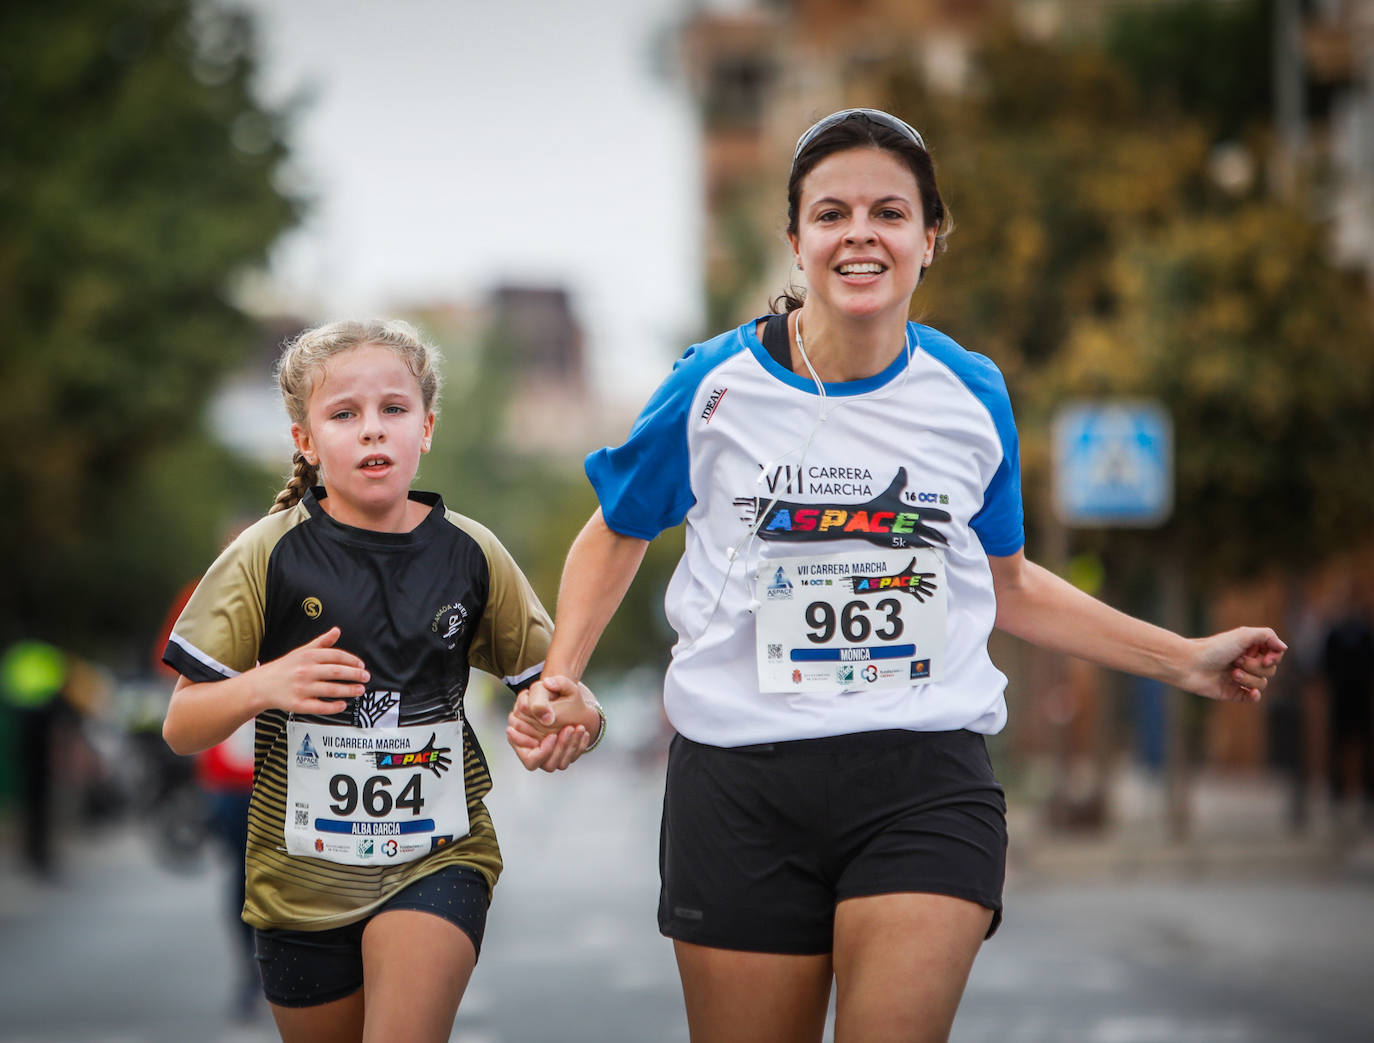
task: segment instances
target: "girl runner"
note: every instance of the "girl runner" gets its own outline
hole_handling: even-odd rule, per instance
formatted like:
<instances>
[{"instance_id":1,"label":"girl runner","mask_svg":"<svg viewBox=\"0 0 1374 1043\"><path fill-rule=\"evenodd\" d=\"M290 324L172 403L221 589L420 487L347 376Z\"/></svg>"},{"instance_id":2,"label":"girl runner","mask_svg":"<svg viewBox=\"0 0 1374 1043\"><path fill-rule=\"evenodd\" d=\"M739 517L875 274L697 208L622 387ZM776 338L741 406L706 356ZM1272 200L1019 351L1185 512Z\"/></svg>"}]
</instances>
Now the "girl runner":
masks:
<instances>
[{"instance_id":1,"label":"girl runner","mask_svg":"<svg viewBox=\"0 0 1374 1043\"><path fill-rule=\"evenodd\" d=\"M517 692L541 674L551 629L545 612L520 569L488 529L445 507L438 494L410 490L422 454L429 452L440 385L437 352L402 322L342 322L304 332L284 349L277 372L296 447L294 474L267 516L246 530L211 566L173 628L163 659L180 674L164 724L164 737L178 754L204 751L255 718L255 760L247 845L244 920L253 926L266 995L284 1041L446 1039L479 953L490 896L502 866L493 825L481 799L492 786L483 754L463 714L471 665L495 675ZM576 724L551 745L555 762L581 752L591 737ZM556 691L589 693L565 679L548 678Z\"/></svg>"}]
</instances>

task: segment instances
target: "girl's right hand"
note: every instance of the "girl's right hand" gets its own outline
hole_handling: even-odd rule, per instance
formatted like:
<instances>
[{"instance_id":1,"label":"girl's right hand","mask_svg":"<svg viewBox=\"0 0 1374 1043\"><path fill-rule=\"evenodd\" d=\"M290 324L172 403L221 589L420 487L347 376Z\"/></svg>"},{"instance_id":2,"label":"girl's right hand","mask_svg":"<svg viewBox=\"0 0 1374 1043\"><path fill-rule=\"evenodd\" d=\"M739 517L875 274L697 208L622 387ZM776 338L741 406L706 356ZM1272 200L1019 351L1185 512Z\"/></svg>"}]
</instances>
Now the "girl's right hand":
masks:
<instances>
[{"instance_id":1,"label":"girl's right hand","mask_svg":"<svg viewBox=\"0 0 1374 1043\"><path fill-rule=\"evenodd\" d=\"M544 769L547 773L566 769L590 747L603 726L595 697L586 685L561 675L547 675L520 692L508 717L507 738L514 752L528 770Z\"/></svg>"},{"instance_id":2,"label":"girl's right hand","mask_svg":"<svg viewBox=\"0 0 1374 1043\"><path fill-rule=\"evenodd\" d=\"M341 635L340 627L335 626L315 639L274 660L261 664L252 671L253 681L266 706L294 713L324 715L338 713L347 707L347 700L364 695L370 675L359 657L335 646Z\"/></svg>"}]
</instances>

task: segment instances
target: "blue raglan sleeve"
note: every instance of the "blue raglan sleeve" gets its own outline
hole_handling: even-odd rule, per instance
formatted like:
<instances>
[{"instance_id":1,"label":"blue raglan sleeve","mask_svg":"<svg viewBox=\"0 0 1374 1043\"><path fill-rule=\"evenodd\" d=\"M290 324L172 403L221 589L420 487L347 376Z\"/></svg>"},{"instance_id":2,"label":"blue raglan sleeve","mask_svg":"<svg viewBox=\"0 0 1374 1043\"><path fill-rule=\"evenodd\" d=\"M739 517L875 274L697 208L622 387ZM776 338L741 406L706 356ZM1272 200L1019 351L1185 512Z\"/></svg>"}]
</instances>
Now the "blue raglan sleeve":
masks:
<instances>
[{"instance_id":1,"label":"blue raglan sleeve","mask_svg":"<svg viewBox=\"0 0 1374 1043\"><path fill-rule=\"evenodd\" d=\"M705 370L698 345L688 349L644 407L623 445L601 449L587 456L584 469L597 494L605 522L615 533L650 540L666 529L681 523L696 500L691 487L687 422L691 407Z\"/></svg>"},{"instance_id":2,"label":"blue raglan sleeve","mask_svg":"<svg viewBox=\"0 0 1374 1043\"><path fill-rule=\"evenodd\" d=\"M967 384L988 409L1002 445L1002 458L985 491L983 506L971 519L970 524L988 555L1007 556L1015 553L1024 546L1024 524L1019 453L1019 440L1008 392L1003 376L995 364L984 356L968 353L972 364L964 375Z\"/></svg>"}]
</instances>

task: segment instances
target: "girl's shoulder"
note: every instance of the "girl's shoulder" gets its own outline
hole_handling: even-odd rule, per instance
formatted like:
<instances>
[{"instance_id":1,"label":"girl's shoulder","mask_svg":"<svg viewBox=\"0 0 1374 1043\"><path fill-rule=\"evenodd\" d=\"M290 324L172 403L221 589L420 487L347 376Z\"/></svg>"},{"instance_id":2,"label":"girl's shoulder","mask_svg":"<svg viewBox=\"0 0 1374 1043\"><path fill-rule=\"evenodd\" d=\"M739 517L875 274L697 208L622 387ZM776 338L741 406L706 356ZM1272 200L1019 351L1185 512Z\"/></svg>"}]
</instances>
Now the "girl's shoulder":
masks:
<instances>
[{"instance_id":1,"label":"girl's shoulder","mask_svg":"<svg viewBox=\"0 0 1374 1043\"><path fill-rule=\"evenodd\" d=\"M501 568L513 560L509 552L490 528L475 519L445 506L444 521L475 543L485 556L490 568Z\"/></svg>"},{"instance_id":2,"label":"girl's shoulder","mask_svg":"<svg viewBox=\"0 0 1374 1043\"><path fill-rule=\"evenodd\" d=\"M251 543L275 541L295 527L310 520L311 515L304 501L300 501L288 508L266 515L247 526L233 542Z\"/></svg>"},{"instance_id":3,"label":"girl's shoulder","mask_svg":"<svg viewBox=\"0 0 1374 1043\"><path fill-rule=\"evenodd\" d=\"M286 534L310 518L309 513L302 504L298 503L292 507L275 513L270 513L246 526L224 549L216 560L217 564L233 562L252 568L254 564L263 566Z\"/></svg>"}]
</instances>

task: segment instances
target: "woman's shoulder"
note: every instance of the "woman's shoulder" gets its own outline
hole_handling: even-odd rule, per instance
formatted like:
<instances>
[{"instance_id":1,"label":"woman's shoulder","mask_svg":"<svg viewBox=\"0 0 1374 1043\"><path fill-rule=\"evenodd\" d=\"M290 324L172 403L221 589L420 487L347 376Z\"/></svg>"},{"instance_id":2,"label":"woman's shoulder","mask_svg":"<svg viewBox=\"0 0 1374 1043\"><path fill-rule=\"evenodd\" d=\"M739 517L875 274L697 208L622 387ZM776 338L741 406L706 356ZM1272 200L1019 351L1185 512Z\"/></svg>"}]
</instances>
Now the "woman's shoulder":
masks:
<instances>
[{"instance_id":1,"label":"woman's shoulder","mask_svg":"<svg viewBox=\"0 0 1374 1043\"><path fill-rule=\"evenodd\" d=\"M763 319L756 318L688 347L679 359L675 369L686 366L699 370L710 369L739 354L750 351L757 340L755 328Z\"/></svg>"},{"instance_id":2,"label":"woman's shoulder","mask_svg":"<svg viewBox=\"0 0 1374 1043\"><path fill-rule=\"evenodd\" d=\"M685 409L710 376L731 365L734 360L752 355L758 342L753 330L756 319L705 340L691 345L682 353L649 400L646 410L657 412L665 408Z\"/></svg>"},{"instance_id":3,"label":"woman's shoulder","mask_svg":"<svg viewBox=\"0 0 1374 1043\"><path fill-rule=\"evenodd\" d=\"M968 349L943 332L931 326L909 321L908 327L918 348L945 365L963 382L1005 388L1005 381L998 366L990 357Z\"/></svg>"}]
</instances>

